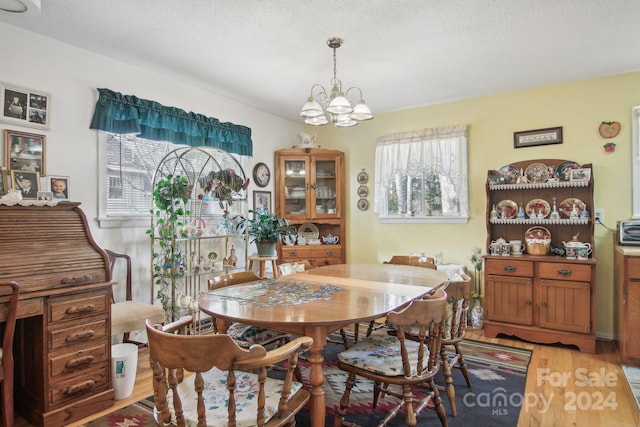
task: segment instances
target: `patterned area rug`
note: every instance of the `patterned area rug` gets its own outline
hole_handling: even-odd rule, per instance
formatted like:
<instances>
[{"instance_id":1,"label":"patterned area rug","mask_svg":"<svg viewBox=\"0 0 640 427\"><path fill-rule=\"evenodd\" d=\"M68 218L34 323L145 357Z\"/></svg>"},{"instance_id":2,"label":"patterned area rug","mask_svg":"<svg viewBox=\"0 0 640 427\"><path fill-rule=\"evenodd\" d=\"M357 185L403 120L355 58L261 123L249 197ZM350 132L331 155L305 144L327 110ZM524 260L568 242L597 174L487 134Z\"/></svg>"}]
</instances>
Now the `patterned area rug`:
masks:
<instances>
[{"instance_id":1,"label":"patterned area rug","mask_svg":"<svg viewBox=\"0 0 640 427\"><path fill-rule=\"evenodd\" d=\"M451 417L448 399L445 393L440 394L446 410L449 427L480 425L487 427L511 427L517 424L525 386L527 370L531 356L531 351L505 346L470 340L463 342L463 351L471 374L472 388L468 388L459 369L454 369L453 374L458 412L458 417ZM373 384L359 380L351 395L349 411L346 419L363 427L375 425L383 418L387 410L392 407L393 398L388 397L380 401L375 411L370 407ZM331 427L345 385L346 375L335 366L336 354L345 348L340 344L328 343L326 347L324 367L325 379L324 387L327 409L326 426ZM85 427L152 427L154 424L149 400L145 400L117 411L85 425ZM429 409L419 415L418 425L440 425L436 413ZM304 410L296 417L297 427L309 427L309 413ZM403 410L387 425L392 426L405 426ZM301 360L300 364L304 378L308 378L309 363ZM417 387L414 391L419 398L425 394ZM436 383L443 384L443 379L439 376ZM640 375L636 384L640 386Z\"/></svg>"},{"instance_id":2,"label":"patterned area rug","mask_svg":"<svg viewBox=\"0 0 640 427\"><path fill-rule=\"evenodd\" d=\"M639 409L640 409L640 368L626 365L622 365L622 368L633 395L635 399Z\"/></svg>"}]
</instances>

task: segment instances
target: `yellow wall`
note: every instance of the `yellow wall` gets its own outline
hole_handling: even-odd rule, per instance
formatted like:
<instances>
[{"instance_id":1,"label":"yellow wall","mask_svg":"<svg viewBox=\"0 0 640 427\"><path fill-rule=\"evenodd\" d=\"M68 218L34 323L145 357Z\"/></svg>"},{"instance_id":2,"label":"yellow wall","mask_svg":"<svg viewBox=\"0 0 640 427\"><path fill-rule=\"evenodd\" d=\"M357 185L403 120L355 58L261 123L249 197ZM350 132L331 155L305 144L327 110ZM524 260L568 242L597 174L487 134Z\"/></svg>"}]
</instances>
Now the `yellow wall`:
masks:
<instances>
[{"instance_id":1,"label":"yellow wall","mask_svg":"<svg viewBox=\"0 0 640 427\"><path fill-rule=\"evenodd\" d=\"M483 248L486 236L485 217L486 196L484 187L487 171L516 161L541 158L567 159L582 163L592 163L595 183L595 207L605 209L605 224L613 231L617 220L630 218L632 212L631 189L631 107L640 104L640 72L630 73L487 96L379 115L372 120L351 128L307 127L306 132L317 134L321 147L340 149L346 152L348 230L347 235L349 244L347 258L349 262L380 262L395 254L409 254L415 251L425 251L431 256L436 249L445 252L445 262L466 264L471 269L469 258L473 247ZM356 175L364 168L369 174L370 203L372 203L375 145L378 136L394 132L408 131L454 124L468 124L469 130L470 221L463 225L431 225L380 224L373 210L361 211L355 206L358 199ZM611 338L613 331L612 302L613 285L613 232L596 225L595 243L597 263L597 319L596 330L599 336ZM513 149L513 131L563 126L563 144ZM616 138L605 140L597 133L601 121L619 121L623 128ZM615 153L605 153L603 143L614 141L618 145Z\"/></svg>"}]
</instances>

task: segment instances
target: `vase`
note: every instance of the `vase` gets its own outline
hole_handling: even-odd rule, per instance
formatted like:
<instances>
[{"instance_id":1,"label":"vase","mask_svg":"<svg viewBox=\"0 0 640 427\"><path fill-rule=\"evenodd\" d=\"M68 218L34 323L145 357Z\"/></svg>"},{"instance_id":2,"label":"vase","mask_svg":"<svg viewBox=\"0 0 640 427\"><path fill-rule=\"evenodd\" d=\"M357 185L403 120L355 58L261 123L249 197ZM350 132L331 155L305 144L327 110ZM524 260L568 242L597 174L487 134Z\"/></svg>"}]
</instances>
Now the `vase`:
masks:
<instances>
[{"instance_id":1,"label":"vase","mask_svg":"<svg viewBox=\"0 0 640 427\"><path fill-rule=\"evenodd\" d=\"M484 312L482 305L481 299L476 299L474 305L471 310L471 325L473 329L483 329Z\"/></svg>"},{"instance_id":2,"label":"vase","mask_svg":"<svg viewBox=\"0 0 640 427\"><path fill-rule=\"evenodd\" d=\"M276 254L276 242L274 241L259 241L261 242L256 242L257 252L258 250L258 256L263 256L268 257L277 255Z\"/></svg>"}]
</instances>

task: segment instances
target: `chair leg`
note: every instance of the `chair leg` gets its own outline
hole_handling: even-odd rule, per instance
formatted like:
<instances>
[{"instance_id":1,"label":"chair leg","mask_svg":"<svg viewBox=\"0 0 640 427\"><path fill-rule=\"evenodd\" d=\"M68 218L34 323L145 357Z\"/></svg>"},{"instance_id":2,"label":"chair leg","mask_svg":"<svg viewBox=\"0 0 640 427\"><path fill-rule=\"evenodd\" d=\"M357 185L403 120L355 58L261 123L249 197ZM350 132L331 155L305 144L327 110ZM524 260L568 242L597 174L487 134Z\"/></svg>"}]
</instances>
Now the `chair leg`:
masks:
<instances>
[{"instance_id":1,"label":"chair leg","mask_svg":"<svg viewBox=\"0 0 640 427\"><path fill-rule=\"evenodd\" d=\"M439 391L437 386L433 378L429 383L431 390L433 393L433 398L434 408L440 420L442 427L448 427L448 423L444 406L442 404Z\"/></svg>"},{"instance_id":2,"label":"chair leg","mask_svg":"<svg viewBox=\"0 0 640 427\"><path fill-rule=\"evenodd\" d=\"M338 410L335 414L333 427L341 427L349 424L344 422L344 417L346 414L349 403L350 393L356 381L355 378L355 374L350 373L347 378L345 389L344 393L340 401L340 405Z\"/></svg>"},{"instance_id":3,"label":"chair leg","mask_svg":"<svg viewBox=\"0 0 640 427\"><path fill-rule=\"evenodd\" d=\"M3 426L8 427L13 427L14 423L14 413L13 390L13 381L8 381L5 379L2 383L2 412Z\"/></svg>"},{"instance_id":4,"label":"chair leg","mask_svg":"<svg viewBox=\"0 0 640 427\"><path fill-rule=\"evenodd\" d=\"M442 370L444 378L445 385L444 387L447 394L451 409L452 416L457 416L457 411L455 399L455 389L453 384L452 371L451 365L447 356L446 346L442 345L440 349L440 356L442 364Z\"/></svg>"},{"instance_id":5,"label":"chair leg","mask_svg":"<svg viewBox=\"0 0 640 427\"><path fill-rule=\"evenodd\" d=\"M456 353L458 356L458 366L462 372L468 387L472 387L471 384L470 376L469 371L464 358L463 354L460 349L458 343L454 345Z\"/></svg>"}]
</instances>

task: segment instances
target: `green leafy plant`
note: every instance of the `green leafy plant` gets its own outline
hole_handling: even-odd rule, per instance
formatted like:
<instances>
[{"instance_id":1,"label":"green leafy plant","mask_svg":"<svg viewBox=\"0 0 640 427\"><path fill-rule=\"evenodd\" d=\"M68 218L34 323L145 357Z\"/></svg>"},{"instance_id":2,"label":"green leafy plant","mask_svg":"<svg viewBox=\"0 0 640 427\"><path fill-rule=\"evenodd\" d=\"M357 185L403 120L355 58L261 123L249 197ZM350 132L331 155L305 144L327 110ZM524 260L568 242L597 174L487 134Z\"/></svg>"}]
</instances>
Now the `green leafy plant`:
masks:
<instances>
[{"instance_id":1,"label":"green leafy plant","mask_svg":"<svg viewBox=\"0 0 640 427\"><path fill-rule=\"evenodd\" d=\"M249 219L242 217L237 217L237 229L240 234L247 232L250 238L251 243L267 241L272 242L278 241L283 235L290 236L293 234L290 226L290 220L283 218L279 218L273 213L269 213L267 210L259 212L254 210L247 211L254 216Z\"/></svg>"},{"instance_id":2,"label":"green leafy plant","mask_svg":"<svg viewBox=\"0 0 640 427\"><path fill-rule=\"evenodd\" d=\"M170 175L157 181L152 195L154 202L154 208L150 210L155 226L146 231L150 238L155 239L156 249L153 254L153 267L152 276L156 290L156 299L160 301L164 309L168 319L173 319L177 307L170 296L174 277L179 274L183 255L179 251L175 242L176 237L181 235L190 216L190 212L187 208L192 187L188 179L179 175Z\"/></svg>"}]
</instances>

